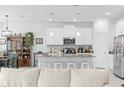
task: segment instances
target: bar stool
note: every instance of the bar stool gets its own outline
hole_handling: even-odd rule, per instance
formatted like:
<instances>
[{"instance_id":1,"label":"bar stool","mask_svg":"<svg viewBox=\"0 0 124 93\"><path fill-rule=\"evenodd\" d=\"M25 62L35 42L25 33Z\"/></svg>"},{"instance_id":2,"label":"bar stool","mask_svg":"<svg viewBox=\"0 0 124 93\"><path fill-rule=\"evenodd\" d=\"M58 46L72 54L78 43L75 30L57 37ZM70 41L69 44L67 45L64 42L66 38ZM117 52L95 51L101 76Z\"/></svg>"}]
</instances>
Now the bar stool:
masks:
<instances>
[{"instance_id":1,"label":"bar stool","mask_svg":"<svg viewBox=\"0 0 124 93\"><path fill-rule=\"evenodd\" d=\"M67 67L68 69L72 69L76 68L76 67L75 63L67 63Z\"/></svg>"},{"instance_id":2,"label":"bar stool","mask_svg":"<svg viewBox=\"0 0 124 93\"><path fill-rule=\"evenodd\" d=\"M90 67L90 65L88 61L83 61L81 64L81 69L89 69Z\"/></svg>"},{"instance_id":3,"label":"bar stool","mask_svg":"<svg viewBox=\"0 0 124 93\"><path fill-rule=\"evenodd\" d=\"M45 63L40 63L39 62L38 67L42 69L46 69L47 68L47 64Z\"/></svg>"},{"instance_id":4,"label":"bar stool","mask_svg":"<svg viewBox=\"0 0 124 93\"><path fill-rule=\"evenodd\" d=\"M54 68L57 69L62 69L63 67L62 68L62 63L54 63Z\"/></svg>"},{"instance_id":5,"label":"bar stool","mask_svg":"<svg viewBox=\"0 0 124 93\"><path fill-rule=\"evenodd\" d=\"M52 67L51 68L52 64L53 63L47 63L46 66L47 69L51 69Z\"/></svg>"}]
</instances>

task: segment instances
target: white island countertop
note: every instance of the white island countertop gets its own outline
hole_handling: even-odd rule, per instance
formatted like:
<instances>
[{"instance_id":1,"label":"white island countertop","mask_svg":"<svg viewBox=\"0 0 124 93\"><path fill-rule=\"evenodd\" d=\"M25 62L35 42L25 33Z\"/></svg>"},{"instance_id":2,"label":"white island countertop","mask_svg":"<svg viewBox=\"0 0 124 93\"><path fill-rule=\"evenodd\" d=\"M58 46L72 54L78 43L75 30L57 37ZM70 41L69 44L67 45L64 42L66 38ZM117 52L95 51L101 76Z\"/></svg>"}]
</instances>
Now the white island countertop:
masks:
<instances>
[{"instance_id":1,"label":"white island countertop","mask_svg":"<svg viewBox=\"0 0 124 93\"><path fill-rule=\"evenodd\" d=\"M62 63L63 65L67 65L69 63L74 63L79 65L80 66L82 62L88 62L91 66L92 68L94 65L94 56L95 58L94 53L83 53L73 54L59 55L53 55L49 54L45 53L47 54L40 54L36 55L37 57L37 61L39 65L42 63L49 64L53 64L54 66L54 63Z\"/></svg>"},{"instance_id":2,"label":"white island countertop","mask_svg":"<svg viewBox=\"0 0 124 93\"><path fill-rule=\"evenodd\" d=\"M93 53L82 53L70 54L63 54L65 55L61 54L62 55L58 54L60 55L56 54L52 54L48 53L50 54L41 54L36 56L47 57L95 57Z\"/></svg>"}]
</instances>

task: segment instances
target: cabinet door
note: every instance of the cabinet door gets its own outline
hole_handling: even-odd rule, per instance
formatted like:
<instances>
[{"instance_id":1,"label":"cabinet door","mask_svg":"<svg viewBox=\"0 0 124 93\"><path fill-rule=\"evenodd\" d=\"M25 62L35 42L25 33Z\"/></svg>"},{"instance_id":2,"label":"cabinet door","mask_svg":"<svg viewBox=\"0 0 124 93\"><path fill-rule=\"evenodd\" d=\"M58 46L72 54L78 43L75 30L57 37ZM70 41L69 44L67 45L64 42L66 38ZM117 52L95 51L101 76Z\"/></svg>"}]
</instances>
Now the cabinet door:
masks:
<instances>
[{"instance_id":1,"label":"cabinet door","mask_svg":"<svg viewBox=\"0 0 124 93\"><path fill-rule=\"evenodd\" d=\"M84 31L84 41L85 39L84 44L87 45L92 45L93 37L93 33L91 28L85 28Z\"/></svg>"},{"instance_id":2,"label":"cabinet door","mask_svg":"<svg viewBox=\"0 0 124 93\"><path fill-rule=\"evenodd\" d=\"M66 25L68 26L64 26L64 37L75 37L76 35L76 30L74 29L76 29L74 25Z\"/></svg>"},{"instance_id":3,"label":"cabinet door","mask_svg":"<svg viewBox=\"0 0 124 93\"><path fill-rule=\"evenodd\" d=\"M46 40L47 45L63 45L63 28L48 28L47 31L46 39L47 41Z\"/></svg>"},{"instance_id":4,"label":"cabinet door","mask_svg":"<svg viewBox=\"0 0 124 93\"><path fill-rule=\"evenodd\" d=\"M84 39L85 33L85 31L81 28L77 28L76 31L77 32L76 35L76 45L84 45L85 37Z\"/></svg>"},{"instance_id":5,"label":"cabinet door","mask_svg":"<svg viewBox=\"0 0 124 93\"><path fill-rule=\"evenodd\" d=\"M92 29L90 28L77 28L76 31L76 45L92 45L92 39L93 41L92 33Z\"/></svg>"}]
</instances>

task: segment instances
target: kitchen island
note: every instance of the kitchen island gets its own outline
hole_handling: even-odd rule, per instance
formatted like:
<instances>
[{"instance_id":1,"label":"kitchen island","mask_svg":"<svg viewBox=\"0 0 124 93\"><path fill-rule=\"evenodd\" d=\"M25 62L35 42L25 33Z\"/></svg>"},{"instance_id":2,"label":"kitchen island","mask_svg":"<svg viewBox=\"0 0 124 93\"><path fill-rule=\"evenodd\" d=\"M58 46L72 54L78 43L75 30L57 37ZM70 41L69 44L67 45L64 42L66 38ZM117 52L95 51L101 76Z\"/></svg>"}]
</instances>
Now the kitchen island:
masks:
<instances>
[{"instance_id":1,"label":"kitchen island","mask_svg":"<svg viewBox=\"0 0 124 93\"><path fill-rule=\"evenodd\" d=\"M38 62L35 62L35 66L41 67L41 69L43 65L47 67L48 68L58 68L56 67L58 64L59 68L61 65L61 68L69 68L69 66L73 68L77 68L78 69L82 68L83 65L88 65L88 68L94 68L94 57L93 53L82 53L80 54L63 55L50 55L46 54L48 55L39 54L35 54L35 60L33 60Z\"/></svg>"}]
</instances>

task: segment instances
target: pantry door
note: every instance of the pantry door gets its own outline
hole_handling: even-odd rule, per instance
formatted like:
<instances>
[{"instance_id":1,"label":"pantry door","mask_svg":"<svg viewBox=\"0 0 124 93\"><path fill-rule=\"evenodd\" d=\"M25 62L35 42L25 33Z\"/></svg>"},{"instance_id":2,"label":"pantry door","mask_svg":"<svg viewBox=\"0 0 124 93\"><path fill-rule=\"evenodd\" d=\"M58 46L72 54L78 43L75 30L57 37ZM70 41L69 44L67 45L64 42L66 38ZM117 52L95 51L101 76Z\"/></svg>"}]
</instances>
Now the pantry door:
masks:
<instances>
[{"instance_id":1,"label":"pantry door","mask_svg":"<svg viewBox=\"0 0 124 93\"><path fill-rule=\"evenodd\" d=\"M108 52L108 36L106 32L102 32L104 33L96 33L95 36L95 41L94 39L95 43L94 41L95 48L95 52L94 50L95 56L95 64L96 68L108 68L109 66L109 64L108 59L109 61L108 57L109 59Z\"/></svg>"}]
</instances>

